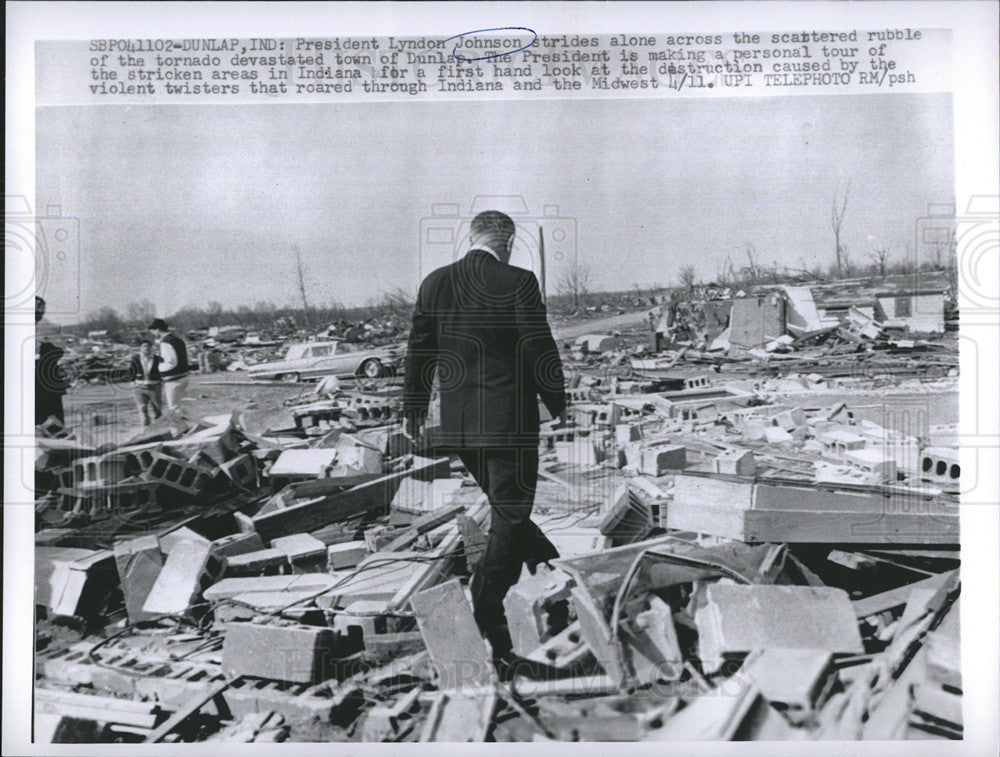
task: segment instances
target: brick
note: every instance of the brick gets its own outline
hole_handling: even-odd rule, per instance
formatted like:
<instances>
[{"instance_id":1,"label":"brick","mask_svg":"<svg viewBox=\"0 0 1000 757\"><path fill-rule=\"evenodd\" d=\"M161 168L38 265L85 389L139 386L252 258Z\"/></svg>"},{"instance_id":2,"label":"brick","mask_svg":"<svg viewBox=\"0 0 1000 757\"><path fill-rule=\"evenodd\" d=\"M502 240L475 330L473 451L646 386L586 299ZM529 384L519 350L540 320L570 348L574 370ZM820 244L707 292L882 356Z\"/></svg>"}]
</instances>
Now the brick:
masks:
<instances>
[{"instance_id":1,"label":"brick","mask_svg":"<svg viewBox=\"0 0 1000 757\"><path fill-rule=\"evenodd\" d=\"M495 676L487 643L480 634L474 620L470 604L457 578L415 594L410 600L420 631L438 675L438 689L450 690L468 687L490 686Z\"/></svg>"},{"instance_id":2,"label":"brick","mask_svg":"<svg viewBox=\"0 0 1000 757\"><path fill-rule=\"evenodd\" d=\"M150 614L143 611L143 606L164 565L164 559L156 536L150 535L133 539L115 542L114 554L128 618L133 623L149 618Z\"/></svg>"},{"instance_id":3,"label":"brick","mask_svg":"<svg viewBox=\"0 0 1000 757\"><path fill-rule=\"evenodd\" d=\"M368 555L367 544L363 540L327 545L327 565L329 570L337 570L356 566Z\"/></svg>"},{"instance_id":4,"label":"brick","mask_svg":"<svg viewBox=\"0 0 1000 757\"><path fill-rule=\"evenodd\" d=\"M737 585L717 583L706 587L706 604L695 611L695 620L699 633L699 648L703 666L708 671L718 670L726 654L744 654L754 650L775 647L795 649L819 649L840 654L860 654L864 651L854 610L846 592L838 588L764 585Z\"/></svg>"},{"instance_id":5,"label":"brick","mask_svg":"<svg viewBox=\"0 0 1000 757\"><path fill-rule=\"evenodd\" d=\"M336 654L338 636L332 629L324 627L290 626L246 623L231 623L226 626L222 657L222 668L230 676L250 676L267 679L304 683L318 682Z\"/></svg>"},{"instance_id":6,"label":"brick","mask_svg":"<svg viewBox=\"0 0 1000 757\"><path fill-rule=\"evenodd\" d=\"M169 555L143 606L143 611L152 614L170 614L175 615L185 613L201 593L201 584L210 569L210 543L185 540L176 544Z\"/></svg>"}]
</instances>

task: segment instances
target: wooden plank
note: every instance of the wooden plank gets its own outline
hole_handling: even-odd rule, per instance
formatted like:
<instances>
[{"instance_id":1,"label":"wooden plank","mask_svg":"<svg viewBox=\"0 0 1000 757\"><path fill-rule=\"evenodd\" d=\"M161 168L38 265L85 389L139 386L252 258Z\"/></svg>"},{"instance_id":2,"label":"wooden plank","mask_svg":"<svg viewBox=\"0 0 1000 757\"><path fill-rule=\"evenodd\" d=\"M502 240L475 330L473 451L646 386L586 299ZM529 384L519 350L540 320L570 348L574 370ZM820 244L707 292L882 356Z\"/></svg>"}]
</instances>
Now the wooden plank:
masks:
<instances>
[{"instance_id":1,"label":"wooden plank","mask_svg":"<svg viewBox=\"0 0 1000 757\"><path fill-rule=\"evenodd\" d=\"M844 543L952 544L959 541L959 519L957 511L952 515L909 513L873 513L798 511L792 510L779 512L773 511L754 510L747 512L743 541Z\"/></svg>"},{"instance_id":2,"label":"wooden plank","mask_svg":"<svg viewBox=\"0 0 1000 757\"><path fill-rule=\"evenodd\" d=\"M179 709L166 721L158 727L146 737L145 742L150 743L162 742L166 736L172 732L186 720L196 713L209 702L215 700L221 701L220 695L238 679L228 679L216 683L204 692L193 698L183 707ZM225 707L224 703L218 706Z\"/></svg>"},{"instance_id":3,"label":"wooden plank","mask_svg":"<svg viewBox=\"0 0 1000 757\"><path fill-rule=\"evenodd\" d=\"M667 528L717 536L747 542L898 544L958 544L959 519L957 511L953 514L829 512L810 510L749 510L713 504L674 501L667 505Z\"/></svg>"},{"instance_id":4,"label":"wooden plank","mask_svg":"<svg viewBox=\"0 0 1000 757\"><path fill-rule=\"evenodd\" d=\"M490 685L495 675L488 646L476 625L470 603L456 578L416 594L410 600L422 636L438 676L438 689L445 691Z\"/></svg>"},{"instance_id":5,"label":"wooden plank","mask_svg":"<svg viewBox=\"0 0 1000 757\"><path fill-rule=\"evenodd\" d=\"M143 728L153 728L162 713L157 703L140 702L112 697L53 691L43 688L35 688L35 703L37 712L53 713L61 716L92 720L99 722L120 724Z\"/></svg>"},{"instance_id":6,"label":"wooden plank","mask_svg":"<svg viewBox=\"0 0 1000 757\"><path fill-rule=\"evenodd\" d=\"M308 532L363 513L387 510L402 480L412 476L448 476L449 462L447 458L433 459L422 459L410 469L393 473L319 500L269 512L252 518L253 528L267 541L276 537Z\"/></svg>"},{"instance_id":7,"label":"wooden plank","mask_svg":"<svg viewBox=\"0 0 1000 757\"><path fill-rule=\"evenodd\" d=\"M853 601L856 617L863 618L906 605L913 590L940 589L947 593L957 586L959 581L959 571L956 569L865 598Z\"/></svg>"},{"instance_id":8,"label":"wooden plank","mask_svg":"<svg viewBox=\"0 0 1000 757\"><path fill-rule=\"evenodd\" d=\"M422 535L448 522L465 510L465 505L461 503L455 503L422 515L410 524L406 531L383 548L386 551L394 551L407 548Z\"/></svg>"}]
</instances>

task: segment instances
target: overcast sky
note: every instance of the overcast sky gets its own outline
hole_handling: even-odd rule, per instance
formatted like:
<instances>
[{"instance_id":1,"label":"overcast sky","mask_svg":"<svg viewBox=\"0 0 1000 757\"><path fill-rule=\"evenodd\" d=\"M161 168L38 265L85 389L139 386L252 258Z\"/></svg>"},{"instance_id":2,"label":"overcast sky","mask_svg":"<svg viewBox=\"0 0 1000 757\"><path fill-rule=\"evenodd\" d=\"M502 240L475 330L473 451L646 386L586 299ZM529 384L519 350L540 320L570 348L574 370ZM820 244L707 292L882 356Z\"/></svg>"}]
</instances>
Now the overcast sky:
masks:
<instances>
[{"instance_id":1,"label":"overcast sky","mask_svg":"<svg viewBox=\"0 0 1000 757\"><path fill-rule=\"evenodd\" d=\"M537 269L533 222L547 205L559 207L558 218L544 221L552 292L557 271L575 253L588 268L597 289L676 283L678 269L692 263L702 279L712 279L727 257L744 266L743 244L754 243L760 262L793 265L831 262L830 202L836 185L852 184L842 235L855 260L884 243L899 257L928 203L952 202L955 183L950 95L786 96L736 99L592 100L321 105L107 106L37 109L36 207L56 204L80 222L81 312L150 299L161 315L215 300L228 307L269 299L279 305L295 303L294 247L301 249L311 302L358 304L401 286L414 291L421 275L454 255L439 227L456 227L460 220L427 220L435 203L458 203L465 216L475 195L522 196L529 210L513 263Z\"/></svg>"}]
</instances>

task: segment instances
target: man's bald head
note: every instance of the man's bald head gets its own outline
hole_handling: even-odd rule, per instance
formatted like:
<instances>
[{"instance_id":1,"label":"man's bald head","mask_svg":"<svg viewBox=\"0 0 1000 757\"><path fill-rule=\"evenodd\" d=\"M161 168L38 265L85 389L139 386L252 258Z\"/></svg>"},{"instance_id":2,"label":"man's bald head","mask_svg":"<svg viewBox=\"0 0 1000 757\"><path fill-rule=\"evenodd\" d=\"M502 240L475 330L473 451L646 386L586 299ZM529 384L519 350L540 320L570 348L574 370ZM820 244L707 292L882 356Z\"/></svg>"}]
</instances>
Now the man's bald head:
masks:
<instances>
[{"instance_id":1,"label":"man's bald head","mask_svg":"<svg viewBox=\"0 0 1000 757\"><path fill-rule=\"evenodd\" d=\"M470 239L473 244L482 244L487 246L499 255L503 263L508 262L513 248L513 242L516 228L512 219L504 213L497 211L485 211L480 213L472 219L470 227Z\"/></svg>"}]
</instances>

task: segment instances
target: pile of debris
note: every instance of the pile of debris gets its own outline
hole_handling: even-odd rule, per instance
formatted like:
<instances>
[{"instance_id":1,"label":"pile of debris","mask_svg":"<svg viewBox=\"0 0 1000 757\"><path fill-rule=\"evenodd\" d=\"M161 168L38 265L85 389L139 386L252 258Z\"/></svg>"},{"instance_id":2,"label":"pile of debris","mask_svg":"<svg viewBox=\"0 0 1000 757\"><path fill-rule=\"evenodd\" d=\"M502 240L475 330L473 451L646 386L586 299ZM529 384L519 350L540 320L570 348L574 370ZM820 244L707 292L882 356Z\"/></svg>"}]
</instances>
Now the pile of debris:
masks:
<instances>
[{"instance_id":1,"label":"pile of debris","mask_svg":"<svg viewBox=\"0 0 1000 757\"><path fill-rule=\"evenodd\" d=\"M53 423L39 428L36 467L36 739L42 741L524 741L962 738L959 653L958 459L944 429L933 439L877 424L843 401L806 407L788 402L796 387L819 400L827 389L869 398L872 386L815 372L724 382L719 374L624 369L617 374L583 369L570 378L571 423L544 425L535 518L562 556L523 575L504 600L517 660L499 674L473 620L466 582L484 546L491 511L460 462L414 446L398 427L399 388L338 393L271 410L220 417L162 419L122 445L103 445ZM581 341L582 352L626 347L598 339Z\"/></svg>"}]
</instances>

